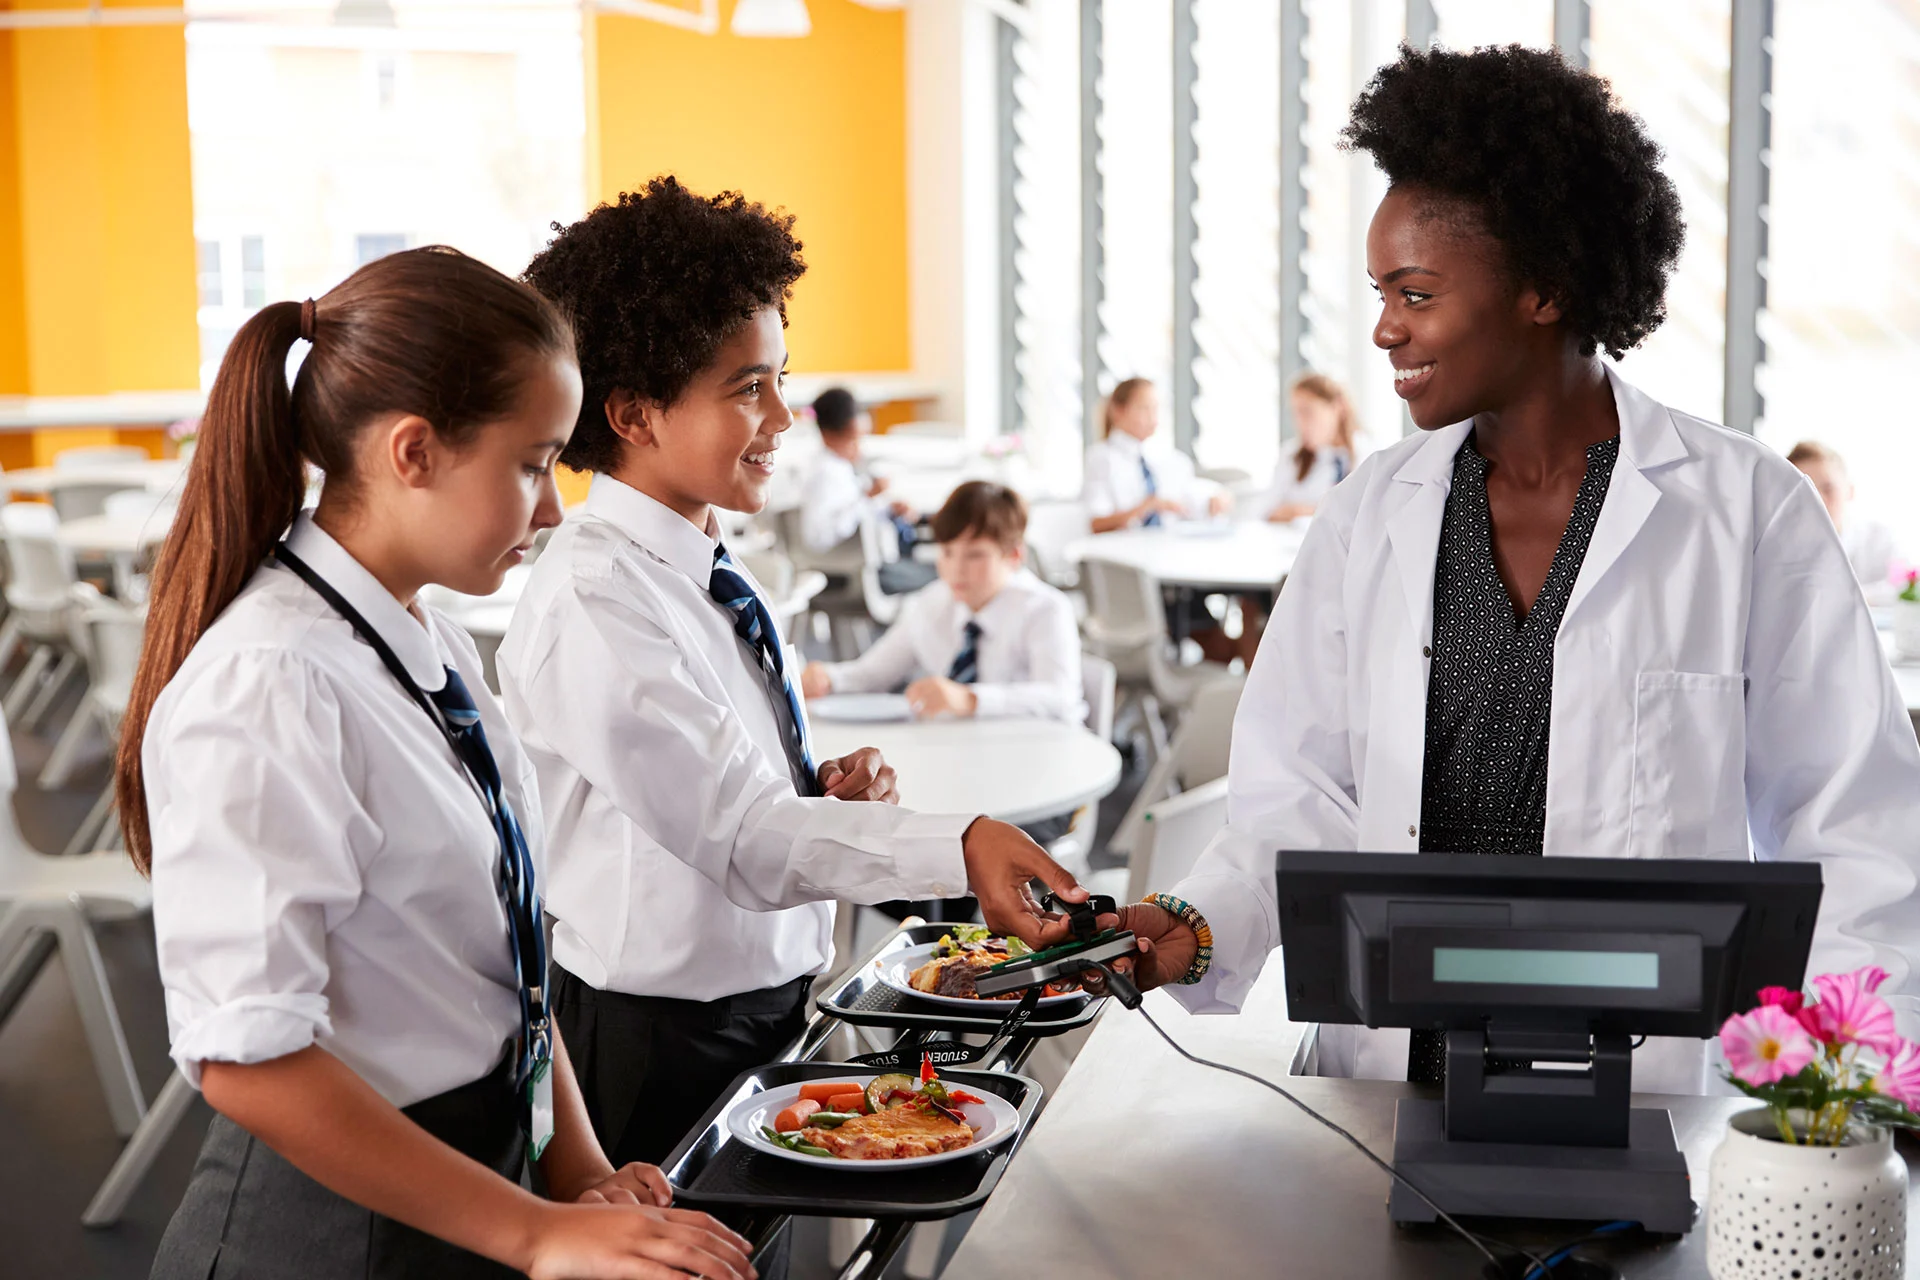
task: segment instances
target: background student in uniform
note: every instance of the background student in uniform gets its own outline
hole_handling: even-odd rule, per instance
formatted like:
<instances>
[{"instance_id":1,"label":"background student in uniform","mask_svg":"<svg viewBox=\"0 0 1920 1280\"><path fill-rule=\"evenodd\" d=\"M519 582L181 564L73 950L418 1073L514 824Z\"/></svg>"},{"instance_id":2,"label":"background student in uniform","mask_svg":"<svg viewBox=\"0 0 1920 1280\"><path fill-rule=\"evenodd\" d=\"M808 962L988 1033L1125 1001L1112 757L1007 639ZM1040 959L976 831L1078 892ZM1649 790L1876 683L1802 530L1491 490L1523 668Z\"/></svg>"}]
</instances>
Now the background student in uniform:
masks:
<instances>
[{"instance_id":1,"label":"background student in uniform","mask_svg":"<svg viewBox=\"0 0 1920 1280\"><path fill-rule=\"evenodd\" d=\"M1289 390L1297 436L1293 449L1285 450L1268 487L1254 505L1253 517L1278 524L1312 516L1320 501L1357 466L1358 421L1345 387L1323 373L1305 373L1295 379Z\"/></svg>"},{"instance_id":2,"label":"background student in uniform","mask_svg":"<svg viewBox=\"0 0 1920 1280\"><path fill-rule=\"evenodd\" d=\"M1372 156L1391 183L1367 235L1367 267L1384 301L1373 333L1420 433L1373 455L1323 503L1286 583L1239 706L1232 742L1229 822L1182 885L1122 914L1153 945L1136 971L1145 986L1166 981L1194 1011L1236 1010L1279 939L1272 851L1291 848L1528 856L1817 860L1825 879L1809 973L1881 966L1890 992L1914 992L1920 943L1920 749L1863 599L1810 485L1764 444L1653 401L1599 355L1624 356L1658 327L1684 235L1680 201L1641 122L1614 101L1605 81L1549 52L1513 46L1402 52L1361 94L1343 138ZM1319 1061L1327 1074L1435 1082L1445 1075L1440 1033L1325 1027ZM1709 1082L1703 1041L1653 1037L1633 1054L1636 1089L1702 1093Z\"/></svg>"},{"instance_id":3,"label":"background student in uniform","mask_svg":"<svg viewBox=\"0 0 1920 1280\"><path fill-rule=\"evenodd\" d=\"M1077 621L1069 598L1024 569L1026 503L1013 489L987 481L969 481L957 487L930 523L939 548L937 582L906 600L894 625L860 658L844 663L810 663L803 672L803 692L810 698L842 693L903 690L916 715L970 718L1041 717L1079 724L1086 717ZM1065 833L1072 814L1023 827L1042 844Z\"/></svg>"},{"instance_id":4,"label":"background student in uniform","mask_svg":"<svg viewBox=\"0 0 1920 1280\"><path fill-rule=\"evenodd\" d=\"M823 446L804 483L800 523L802 539L810 551L825 552L859 533L864 520L882 521L891 532L895 558L880 567L877 576L883 592L904 595L928 585L936 576L933 567L911 557L919 515L908 503L885 497L889 482L868 469L861 448L862 437L871 431L871 415L860 407L849 390L835 387L822 392L811 406Z\"/></svg>"},{"instance_id":5,"label":"background student in uniform","mask_svg":"<svg viewBox=\"0 0 1920 1280\"><path fill-rule=\"evenodd\" d=\"M1103 407L1102 438L1088 447L1085 460L1082 500L1096 535L1132 528L1160 528L1173 520L1223 516L1232 508L1231 498L1217 487L1198 480L1191 460L1177 449L1149 455L1144 446L1159 430L1159 397L1152 381L1136 377L1123 380L1113 388ZM1237 655L1237 647L1209 610L1202 594L1183 587L1166 590L1168 629L1174 641L1191 637L1209 660L1226 664Z\"/></svg>"},{"instance_id":6,"label":"background student in uniform","mask_svg":"<svg viewBox=\"0 0 1920 1280\"><path fill-rule=\"evenodd\" d=\"M565 229L529 268L528 279L573 319L586 389L580 420L562 461L595 473L588 498L555 534L534 569L498 657L505 702L535 764L550 825L558 1019L575 1043L589 1111L605 1144L620 1157L668 1152L737 1071L765 1062L802 1027L810 981L830 963L835 898L865 902L977 892L989 921L1037 940L1066 936L1064 923L1042 920L1026 884L1034 876L1078 895L1071 879L1015 827L970 816L921 815L884 803L896 798L892 771L873 749L821 763L810 756L795 661L751 578L720 541L712 509L760 511L791 414L782 394L784 302L804 267L790 220L729 192L706 199L664 176Z\"/></svg>"},{"instance_id":7,"label":"background student in uniform","mask_svg":"<svg viewBox=\"0 0 1920 1280\"><path fill-rule=\"evenodd\" d=\"M156 566L146 641L122 735L116 781L128 850L153 876L155 928L175 1060L218 1113L153 1268L161 1279L615 1275L749 1276L744 1242L702 1214L665 1210L669 1190L656 1168L610 1165L589 1127L562 1038L545 1030L539 907L542 825L530 768L484 684L471 640L415 598L429 582L486 595L560 512L550 467L572 428L581 392L567 325L533 291L451 250L414 250L367 265L317 302L269 304L238 331L213 386L179 514ZM538 1167L552 1203L519 1187L530 1140L552 1133ZM301 513L308 462L327 476L316 511ZM289 396L284 370L296 337L311 343Z\"/></svg>"},{"instance_id":8,"label":"background student in uniform","mask_svg":"<svg viewBox=\"0 0 1920 1280\"><path fill-rule=\"evenodd\" d=\"M1808 478L1825 507L1855 575L1871 605L1890 604L1901 588L1891 580L1898 554L1892 530L1857 509L1855 488L1843 458L1836 451L1813 440L1795 443L1786 458Z\"/></svg>"}]
</instances>

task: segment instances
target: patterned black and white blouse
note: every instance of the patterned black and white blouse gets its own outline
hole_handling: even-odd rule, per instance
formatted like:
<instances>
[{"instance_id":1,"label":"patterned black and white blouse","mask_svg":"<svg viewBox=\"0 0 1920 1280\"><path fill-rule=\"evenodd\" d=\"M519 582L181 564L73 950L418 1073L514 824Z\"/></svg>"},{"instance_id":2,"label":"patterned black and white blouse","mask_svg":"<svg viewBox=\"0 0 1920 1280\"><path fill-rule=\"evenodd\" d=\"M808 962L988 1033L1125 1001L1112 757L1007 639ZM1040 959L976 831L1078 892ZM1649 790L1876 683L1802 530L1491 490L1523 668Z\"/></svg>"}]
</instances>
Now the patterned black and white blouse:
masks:
<instances>
[{"instance_id":1,"label":"patterned black and white blouse","mask_svg":"<svg viewBox=\"0 0 1920 1280\"><path fill-rule=\"evenodd\" d=\"M1524 618L1518 618L1495 564L1486 483L1488 465L1470 433L1456 456L1436 560L1419 846L1421 852L1539 855L1543 852L1554 647L1556 635L1603 505L1619 449L1618 436L1592 445L1572 512L1539 595ZM1409 1062L1409 1079L1433 1084L1444 1079L1444 1035L1415 1030Z\"/></svg>"}]
</instances>

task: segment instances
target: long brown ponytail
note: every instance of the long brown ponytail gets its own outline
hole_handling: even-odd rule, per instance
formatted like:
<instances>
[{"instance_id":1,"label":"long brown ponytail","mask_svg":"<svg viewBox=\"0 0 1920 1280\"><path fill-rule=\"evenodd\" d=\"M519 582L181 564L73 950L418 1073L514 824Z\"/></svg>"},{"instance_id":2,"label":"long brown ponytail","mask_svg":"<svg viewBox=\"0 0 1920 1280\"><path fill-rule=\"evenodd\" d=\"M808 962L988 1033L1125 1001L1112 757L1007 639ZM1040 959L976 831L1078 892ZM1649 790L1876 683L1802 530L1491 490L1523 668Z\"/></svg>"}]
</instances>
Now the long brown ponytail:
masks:
<instances>
[{"instance_id":1,"label":"long brown ponytail","mask_svg":"<svg viewBox=\"0 0 1920 1280\"><path fill-rule=\"evenodd\" d=\"M142 765L143 738L152 706L205 631L238 594L299 513L306 488L306 462L318 467L331 487L352 486L355 443L361 427L379 415L398 412L424 416L442 438L457 444L512 410L529 371L529 357L573 356L571 332L556 310L531 289L457 251L436 247L396 253L363 267L317 301L271 303L243 324L228 348L211 390L175 522L155 563L145 638L120 735L114 779L123 834L135 866L148 870L152 851ZM294 341L304 337L313 343L289 392L285 369Z\"/></svg>"}]
</instances>

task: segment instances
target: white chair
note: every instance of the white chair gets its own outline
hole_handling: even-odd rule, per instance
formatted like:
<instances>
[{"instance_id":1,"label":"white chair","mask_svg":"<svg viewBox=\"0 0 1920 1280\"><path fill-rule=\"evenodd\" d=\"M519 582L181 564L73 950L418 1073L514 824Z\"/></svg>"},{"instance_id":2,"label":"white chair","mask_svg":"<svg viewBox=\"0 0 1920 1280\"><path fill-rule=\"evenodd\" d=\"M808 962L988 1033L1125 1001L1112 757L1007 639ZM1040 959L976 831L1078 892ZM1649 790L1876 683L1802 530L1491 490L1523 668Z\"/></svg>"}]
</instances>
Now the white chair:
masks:
<instances>
[{"instance_id":1,"label":"white chair","mask_svg":"<svg viewBox=\"0 0 1920 1280\"><path fill-rule=\"evenodd\" d=\"M1185 709L1202 686L1229 676L1227 667L1210 661L1182 667L1173 660L1160 585L1140 569L1094 556L1082 561L1081 576L1088 593L1090 611L1081 628L1089 649L1115 664L1125 709L1137 710L1144 723L1154 760L1166 753L1168 730L1163 708Z\"/></svg>"},{"instance_id":2,"label":"white chair","mask_svg":"<svg viewBox=\"0 0 1920 1280\"><path fill-rule=\"evenodd\" d=\"M827 576L830 586L812 599L805 616L827 618L836 659L846 661L857 656L872 640L872 624L888 625L898 615L898 600L879 590L878 568L887 561L878 519L863 519L858 533L823 551L809 549L803 535L801 509L795 508L780 512L776 518L777 539L796 572L819 571Z\"/></svg>"},{"instance_id":3,"label":"white chair","mask_svg":"<svg viewBox=\"0 0 1920 1280\"><path fill-rule=\"evenodd\" d=\"M1148 810L1174 793L1190 790L1227 775L1232 728L1245 677L1230 675L1203 685L1196 693L1167 751L1156 759L1133 802L1112 835L1108 848L1124 854L1133 849Z\"/></svg>"},{"instance_id":4,"label":"white chair","mask_svg":"<svg viewBox=\"0 0 1920 1280\"><path fill-rule=\"evenodd\" d=\"M1026 538L1030 567L1036 576L1058 588L1067 590L1079 586L1080 578L1077 566L1066 558L1067 547L1091 534L1091 521L1085 505L1078 501L1035 501L1029 505Z\"/></svg>"},{"instance_id":5,"label":"white chair","mask_svg":"<svg viewBox=\"0 0 1920 1280\"><path fill-rule=\"evenodd\" d=\"M1202 851L1227 822L1228 780L1223 777L1151 806L1145 811L1141 839L1129 860L1125 901L1138 901L1150 892L1168 889L1189 874Z\"/></svg>"},{"instance_id":6,"label":"white chair","mask_svg":"<svg viewBox=\"0 0 1920 1280\"><path fill-rule=\"evenodd\" d=\"M140 656L146 619L146 609L107 598L90 584L82 583L73 587L75 646L88 664L89 684L84 701L56 742L36 783L43 790L64 787L93 728L97 727L110 745L116 742ZM108 788L75 835L69 851L109 847L100 841L103 834L113 829L112 788Z\"/></svg>"},{"instance_id":7,"label":"white chair","mask_svg":"<svg viewBox=\"0 0 1920 1280\"><path fill-rule=\"evenodd\" d=\"M1106 740L1111 740L1117 693L1117 678L1113 665L1100 656L1083 653L1081 657L1083 696L1087 709L1085 724L1089 731ZM1078 875L1084 872L1092 853L1097 822L1097 806L1084 804L1074 815L1073 826L1047 846L1053 859Z\"/></svg>"},{"instance_id":8,"label":"white chair","mask_svg":"<svg viewBox=\"0 0 1920 1280\"><path fill-rule=\"evenodd\" d=\"M104 479L97 481L62 481L52 486L49 492L49 499L54 510L63 523L100 516L106 512L108 502L115 497L127 493L142 494L143 490L131 488L123 481Z\"/></svg>"},{"instance_id":9,"label":"white chair","mask_svg":"<svg viewBox=\"0 0 1920 1280\"><path fill-rule=\"evenodd\" d=\"M6 623L0 626L0 667L5 665L24 641L29 647L27 664L0 703L0 712L28 732L36 729L67 680L79 669L82 661L71 640L73 609L70 592L77 579L73 557L55 536L59 521L49 506L31 503L9 503L0 508L0 539L4 539L9 569L6 595L10 610Z\"/></svg>"},{"instance_id":10,"label":"white chair","mask_svg":"<svg viewBox=\"0 0 1920 1280\"><path fill-rule=\"evenodd\" d=\"M73 857L46 856L30 847L16 825L11 802L17 780L10 740L0 723L0 728L0 903L0 1029L36 975L57 949L63 960L113 1124L122 1136L131 1136L147 1111L93 930L95 920L135 917L151 908L151 888L122 853L105 851Z\"/></svg>"}]
</instances>

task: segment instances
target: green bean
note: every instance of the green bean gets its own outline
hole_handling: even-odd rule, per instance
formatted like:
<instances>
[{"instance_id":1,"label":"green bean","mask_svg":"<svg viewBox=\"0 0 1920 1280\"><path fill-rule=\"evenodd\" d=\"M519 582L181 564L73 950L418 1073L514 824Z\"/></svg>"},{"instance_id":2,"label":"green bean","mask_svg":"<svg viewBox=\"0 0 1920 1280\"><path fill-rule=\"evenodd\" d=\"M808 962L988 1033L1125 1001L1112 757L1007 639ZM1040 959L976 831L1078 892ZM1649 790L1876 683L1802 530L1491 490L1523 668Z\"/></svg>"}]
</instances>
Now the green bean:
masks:
<instances>
[{"instance_id":1,"label":"green bean","mask_svg":"<svg viewBox=\"0 0 1920 1280\"><path fill-rule=\"evenodd\" d=\"M807 1118L807 1125L818 1127L836 1128L845 1123L858 1117L859 1113L821 1111L813 1114Z\"/></svg>"},{"instance_id":2,"label":"green bean","mask_svg":"<svg viewBox=\"0 0 1920 1280\"><path fill-rule=\"evenodd\" d=\"M804 1143L797 1143L792 1149L811 1156L829 1158L836 1158L832 1152L826 1149Z\"/></svg>"}]
</instances>

